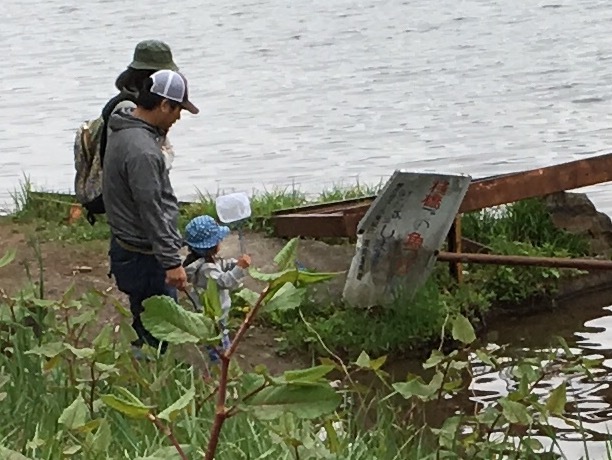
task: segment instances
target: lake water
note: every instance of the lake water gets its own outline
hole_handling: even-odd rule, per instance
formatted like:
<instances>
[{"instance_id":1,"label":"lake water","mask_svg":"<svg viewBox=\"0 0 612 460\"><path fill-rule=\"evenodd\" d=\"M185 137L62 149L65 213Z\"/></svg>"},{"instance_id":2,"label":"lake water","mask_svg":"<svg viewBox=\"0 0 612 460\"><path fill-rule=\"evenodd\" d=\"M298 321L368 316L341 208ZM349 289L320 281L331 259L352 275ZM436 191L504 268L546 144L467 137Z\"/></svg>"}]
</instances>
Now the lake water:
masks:
<instances>
[{"instance_id":1,"label":"lake water","mask_svg":"<svg viewBox=\"0 0 612 460\"><path fill-rule=\"evenodd\" d=\"M5 55L0 72L0 159L0 203L5 202L26 173L38 188L71 191L74 177L72 144L76 127L84 119L97 116L103 103L114 94L114 80L130 61L135 43L144 38L160 38L170 43L177 63L189 78L193 98L202 110L198 116L185 115L169 135L178 152L172 176L178 194L187 200L198 190L259 189L293 185L312 193L335 183L377 182L397 169L467 173L477 177L563 162L608 151L612 117L609 102L612 85L612 5L604 0L559 1L443 0L434 3L424 0L349 0L294 2L271 0L247 1L147 1L93 0L86 2L6 0L0 36ZM606 185L587 189L598 208L612 212Z\"/></svg>"}]
</instances>

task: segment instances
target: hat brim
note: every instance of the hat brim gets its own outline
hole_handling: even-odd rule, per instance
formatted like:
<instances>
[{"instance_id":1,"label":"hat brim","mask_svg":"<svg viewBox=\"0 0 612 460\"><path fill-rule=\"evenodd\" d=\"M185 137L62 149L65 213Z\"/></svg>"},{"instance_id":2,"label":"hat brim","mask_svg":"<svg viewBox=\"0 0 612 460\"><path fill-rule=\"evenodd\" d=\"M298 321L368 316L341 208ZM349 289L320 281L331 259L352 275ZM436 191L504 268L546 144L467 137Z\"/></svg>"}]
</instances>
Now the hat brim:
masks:
<instances>
[{"instance_id":1,"label":"hat brim","mask_svg":"<svg viewBox=\"0 0 612 460\"><path fill-rule=\"evenodd\" d=\"M182 102L181 105L183 108L193 114L197 114L199 113L199 109L191 102L187 100Z\"/></svg>"},{"instance_id":2,"label":"hat brim","mask_svg":"<svg viewBox=\"0 0 612 460\"><path fill-rule=\"evenodd\" d=\"M219 226L219 238L221 239L225 239L231 232L230 228L227 226Z\"/></svg>"},{"instance_id":3,"label":"hat brim","mask_svg":"<svg viewBox=\"0 0 612 460\"><path fill-rule=\"evenodd\" d=\"M187 245L191 247L196 250L205 250L210 249L214 247L227 237L231 232L228 226L219 226L217 235L215 240L207 240L203 242L185 241Z\"/></svg>"},{"instance_id":4,"label":"hat brim","mask_svg":"<svg viewBox=\"0 0 612 460\"><path fill-rule=\"evenodd\" d=\"M178 71L179 69L177 65L172 61L163 64L155 65L141 61L135 60L130 63L128 67L139 70L155 70L155 71L168 69L174 71Z\"/></svg>"}]
</instances>

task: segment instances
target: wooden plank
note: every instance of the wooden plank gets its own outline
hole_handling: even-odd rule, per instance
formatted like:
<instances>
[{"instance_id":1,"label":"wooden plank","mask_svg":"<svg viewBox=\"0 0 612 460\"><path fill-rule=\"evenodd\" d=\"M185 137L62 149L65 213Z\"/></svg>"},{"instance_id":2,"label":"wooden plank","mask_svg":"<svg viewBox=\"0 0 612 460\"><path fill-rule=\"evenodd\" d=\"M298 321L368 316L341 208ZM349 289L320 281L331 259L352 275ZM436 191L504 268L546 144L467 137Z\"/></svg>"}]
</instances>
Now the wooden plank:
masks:
<instances>
[{"instance_id":1,"label":"wooden plank","mask_svg":"<svg viewBox=\"0 0 612 460\"><path fill-rule=\"evenodd\" d=\"M570 190L612 181L612 153L599 156L526 171L510 173L489 178L472 181L460 208L459 213L471 212L490 207L509 203L562 191ZM304 236L318 237L333 236L355 237L357 226L348 228L343 235L341 229L336 229L327 234L327 230L333 227L333 222L338 220L342 207L340 203L335 203L334 208L335 212L330 214L319 213L315 214L301 213L292 213L271 216L274 226L282 231L276 234L283 237ZM371 203L367 202L360 204L353 201L347 209L360 218L364 216ZM321 211L327 205L318 205Z\"/></svg>"},{"instance_id":2,"label":"wooden plank","mask_svg":"<svg viewBox=\"0 0 612 460\"><path fill-rule=\"evenodd\" d=\"M289 214L272 219L275 235L282 237L293 237L302 236L315 238L336 237L345 237L350 236L350 228L346 227L344 214L340 213L331 213L329 214ZM359 220L350 224L354 224L353 233L355 232Z\"/></svg>"},{"instance_id":3,"label":"wooden plank","mask_svg":"<svg viewBox=\"0 0 612 460\"><path fill-rule=\"evenodd\" d=\"M552 166L514 173L497 178L472 183L464 199L459 212L463 213L514 202L529 198L538 197L558 192L575 189L612 181L612 153L596 157L564 163Z\"/></svg>"},{"instance_id":4,"label":"wooden plank","mask_svg":"<svg viewBox=\"0 0 612 460\"><path fill-rule=\"evenodd\" d=\"M340 212L357 207L359 209L367 209L376 197L374 196L365 197L324 203L320 203L278 210L272 213L273 216L282 216L298 214L325 214L329 213Z\"/></svg>"}]
</instances>

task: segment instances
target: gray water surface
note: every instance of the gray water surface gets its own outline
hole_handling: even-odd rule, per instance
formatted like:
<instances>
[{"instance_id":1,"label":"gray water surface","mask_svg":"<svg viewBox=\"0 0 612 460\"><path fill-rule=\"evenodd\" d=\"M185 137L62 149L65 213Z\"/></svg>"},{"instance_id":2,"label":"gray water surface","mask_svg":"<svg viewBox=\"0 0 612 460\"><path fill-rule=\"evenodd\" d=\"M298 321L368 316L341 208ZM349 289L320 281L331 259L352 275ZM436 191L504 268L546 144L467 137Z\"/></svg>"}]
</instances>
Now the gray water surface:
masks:
<instances>
[{"instance_id":1,"label":"gray water surface","mask_svg":"<svg viewBox=\"0 0 612 460\"><path fill-rule=\"evenodd\" d=\"M73 189L73 132L82 120L96 116L104 102L115 93L113 81L130 61L135 43L144 38L160 38L170 43L177 63L189 78L192 97L203 109L197 117L186 113L170 134L178 154L172 176L178 194L187 200L198 190L266 189L295 185L312 193L335 183L377 182L397 169L467 173L477 177L563 162L607 152L612 118L609 101L612 88L612 4L604 0L550 1L441 0L434 2L422 0L349 0L293 2L275 0L233 1L91 0L87 2L8 0L3 4L0 38L5 56L0 71L0 203L5 202L26 173L37 187L65 191ZM612 211L606 185L587 189L601 210Z\"/></svg>"}]
</instances>

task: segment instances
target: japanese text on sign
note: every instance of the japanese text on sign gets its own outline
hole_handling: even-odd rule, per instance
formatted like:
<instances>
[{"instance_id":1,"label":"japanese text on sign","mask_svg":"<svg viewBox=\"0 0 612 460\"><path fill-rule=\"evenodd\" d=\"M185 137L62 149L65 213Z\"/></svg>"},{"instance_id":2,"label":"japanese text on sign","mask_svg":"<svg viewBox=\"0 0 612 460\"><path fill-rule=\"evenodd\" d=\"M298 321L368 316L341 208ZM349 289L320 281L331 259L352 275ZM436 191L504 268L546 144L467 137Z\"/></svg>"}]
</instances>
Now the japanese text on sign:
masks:
<instances>
[{"instance_id":1,"label":"japanese text on sign","mask_svg":"<svg viewBox=\"0 0 612 460\"><path fill-rule=\"evenodd\" d=\"M444 196L447 192L449 186L449 182L445 181L435 180L428 194L422 202L423 204L423 208L433 211L440 209L441 202Z\"/></svg>"}]
</instances>

